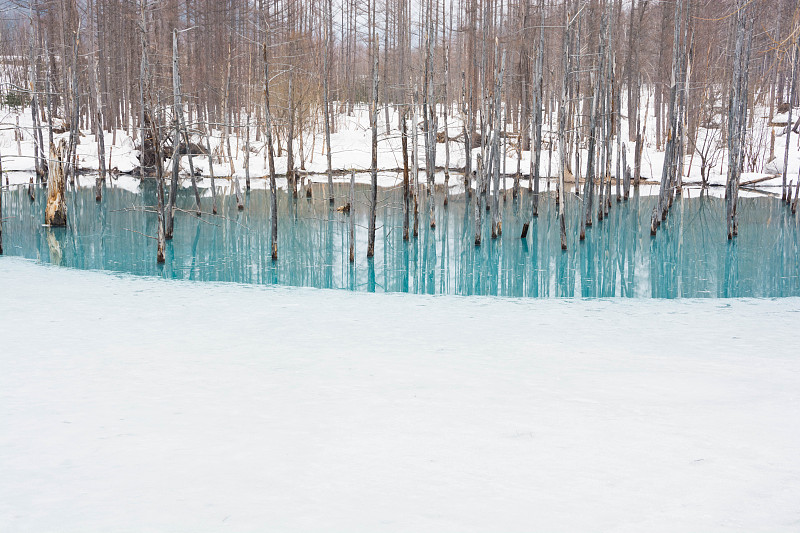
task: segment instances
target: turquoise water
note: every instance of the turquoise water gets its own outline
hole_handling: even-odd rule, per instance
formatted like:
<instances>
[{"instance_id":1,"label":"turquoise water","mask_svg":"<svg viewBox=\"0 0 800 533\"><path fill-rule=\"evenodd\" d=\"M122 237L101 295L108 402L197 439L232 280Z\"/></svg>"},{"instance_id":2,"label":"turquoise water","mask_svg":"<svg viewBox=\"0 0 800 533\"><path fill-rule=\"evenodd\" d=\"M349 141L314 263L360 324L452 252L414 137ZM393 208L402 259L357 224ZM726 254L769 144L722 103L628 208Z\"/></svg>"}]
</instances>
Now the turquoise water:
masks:
<instances>
[{"instance_id":1,"label":"turquoise water","mask_svg":"<svg viewBox=\"0 0 800 533\"><path fill-rule=\"evenodd\" d=\"M43 228L45 193L40 188L33 203L22 188L3 191L4 253L76 268L110 270L167 278L334 288L363 291L531 297L761 297L800 296L800 232L798 222L776 198L741 198L739 238L730 243L725 236L723 199L704 197L678 200L655 239L649 235L649 217L655 198L642 196L614 205L608 218L589 229L584 243L578 242L576 198L567 199L569 251L561 252L553 195L543 194L539 217L532 221L526 240L520 239L522 224L529 220L530 198L524 190L521 199L501 201L504 235L493 241L485 223L483 245L475 248L473 208L456 195L445 209L439 194L435 230L430 230L426 215L421 215L419 237L403 242L401 189L380 190L375 258L366 259L368 185L356 186L356 263L349 263L348 216L329 207L316 185L314 199L293 199L284 191L279 191L279 260L270 260L268 191L254 190L247 195L245 211L237 211L233 197L220 197L220 217L176 213L174 240L168 241L166 265L157 265L155 249L156 215L129 208L155 205L155 184L146 181L137 193L115 188L107 189L100 204L89 187L68 190L68 228ZM177 206L191 210L194 197L189 189L181 191ZM338 186L336 206L345 203L348 186ZM204 210L210 211L211 198L203 198Z\"/></svg>"}]
</instances>

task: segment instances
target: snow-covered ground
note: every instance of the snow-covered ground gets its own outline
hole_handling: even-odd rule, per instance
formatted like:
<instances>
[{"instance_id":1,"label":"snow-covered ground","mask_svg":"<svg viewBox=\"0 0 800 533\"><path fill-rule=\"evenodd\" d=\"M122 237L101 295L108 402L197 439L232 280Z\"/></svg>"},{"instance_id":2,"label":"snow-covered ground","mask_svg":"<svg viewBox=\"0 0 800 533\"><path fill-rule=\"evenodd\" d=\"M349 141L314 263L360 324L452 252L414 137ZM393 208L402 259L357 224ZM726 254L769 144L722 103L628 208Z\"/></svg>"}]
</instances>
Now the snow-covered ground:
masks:
<instances>
[{"instance_id":1,"label":"snow-covered ground","mask_svg":"<svg viewBox=\"0 0 800 533\"><path fill-rule=\"evenodd\" d=\"M649 531L797 531L800 526L800 362L796 348L800 300L531 300L367 294L307 289L180 282L44 266L16 258L0 257L0 532L193 531Z\"/></svg>"}]
</instances>

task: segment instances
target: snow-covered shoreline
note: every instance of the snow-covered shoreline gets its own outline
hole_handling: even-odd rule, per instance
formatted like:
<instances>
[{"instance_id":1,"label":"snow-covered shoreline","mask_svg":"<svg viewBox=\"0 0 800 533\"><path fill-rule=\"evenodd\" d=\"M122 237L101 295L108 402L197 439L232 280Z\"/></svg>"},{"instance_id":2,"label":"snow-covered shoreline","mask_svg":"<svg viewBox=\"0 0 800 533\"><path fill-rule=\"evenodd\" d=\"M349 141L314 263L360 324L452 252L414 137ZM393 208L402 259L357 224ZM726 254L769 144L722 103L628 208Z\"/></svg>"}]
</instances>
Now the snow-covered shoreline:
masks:
<instances>
[{"instance_id":1,"label":"snow-covered shoreline","mask_svg":"<svg viewBox=\"0 0 800 533\"><path fill-rule=\"evenodd\" d=\"M357 105L351 116L343 113L334 117L338 127L331 137L332 167L338 181L348 181L350 169L362 174L371 167L371 138L367 106ZM26 111L0 107L0 153L3 159L3 169L12 182L26 183L34 167L34 146L30 114ZM780 191L785 143L785 126L770 125L767 110L759 107L751 134L755 139L758 165L753 173L746 167L741 177L742 183L756 181L759 189ZM388 175L396 176L403 163L397 109L390 105L389 133L385 128L383 112L379 114L378 155L379 185L389 187ZM132 137L133 131L119 130L104 134L108 169L115 168L124 175L139 168L137 142ZM327 168L322 131L303 131L304 158L300 158L300 135L295 140L295 166L300 167L303 160L302 174L308 174L316 181L326 181L324 175ZM234 136L231 141L233 162L215 155L214 172L221 184L226 184L231 176L245 179L245 140ZM655 120L649 120L642 157L641 178L659 182L665 153L655 146ZM448 121L448 131L451 169L464 168L466 160L463 138L463 124L459 114L452 109ZM97 145L93 131L81 131L77 149L79 168L89 172L98 168ZM527 176L530 172L531 151L524 151L519 155L512 141L506 148L502 168L508 176L516 173L518 155L521 175ZM726 183L726 155L724 143L716 139L719 146L712 151L714 164L707 169L709 185L721 187ZM268 174L264 141L252 140L248 157L251 177L262 177ZM701 156L688 152L683 160L687 174L683 181L699 184L701 180ZM540 176L558 176L558 151L549 152L543 147ZM796 181L800 167L800 145L796 144L798 137L794 135L794 147L790 144L787 181ZM210 140L196 135L192 142L203 145L209 142L213 152L219 155L223 136L222 131L215 131ZM207 155L194 155L194 169L209 177L209 163ZM423 135L418 136L420 180L426 181ZM275 157L276 173L283 178L287 170L286 151ZM436 168L443 169L446 163L445 143L437 143ZM768 161L768 131L775 134L775 160ZM183 185L188 187L189 157L183 156L180 163L184 178ZM635 143L625 141L631 167ZM450 184L456 188L462 177L453 173ZM436 183L444 184L444 174L440 169L435 176ZM471 155L474 169L479 148L472 148ZM715 138L716 130L701 129L703 134ZM627 117L622 118L622 131L627 131ZM18 147L15 139L15 131L23 137ZM643 112L653 116L652 106ZM581 165L585 167L587 159L584 152ZM776 116L774 125L786 116ZM172 168L168 159L164 168ZM139 180L128 175L127 180Z\"/></svg>"},{"instance_id":2,"label":"snow-covered shoreline","mask_svg":"<svg viewBox=\"0 0 800 533\"><path fill-rule=\"evenodd\" d=\"M800 409L800 362L795 349L800 300L536 300L360 294L340 291L182 282L52 267L0 256L0 322L3 340L0 363L0 527L4 531L261 531L795 531L800 520L800 428L793 422Z\"/></svg>"}]
</instances>

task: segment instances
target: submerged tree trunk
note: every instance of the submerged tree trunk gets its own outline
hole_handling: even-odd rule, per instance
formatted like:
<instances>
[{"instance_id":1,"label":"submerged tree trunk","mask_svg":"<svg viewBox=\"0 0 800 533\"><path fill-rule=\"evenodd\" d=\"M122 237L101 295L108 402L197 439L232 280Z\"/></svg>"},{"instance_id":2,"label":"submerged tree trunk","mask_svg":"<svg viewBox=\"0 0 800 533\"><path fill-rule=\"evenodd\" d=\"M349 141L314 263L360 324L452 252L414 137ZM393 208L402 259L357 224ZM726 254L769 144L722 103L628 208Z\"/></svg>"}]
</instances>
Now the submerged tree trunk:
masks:
<instances>
[{"instance_id":1,"label":"submerged tree trunk","mask_svg":"<svg viewBox=\"0 0 800 533\"><path fill-rule=\"evenodd\" d=\"M565 210L565 175L567 171L566 122L568 88L569 84L569 34L571 33L572 23L569 19L569 15L567 13L567 28L563 38L562 63L563 76L561 98L558 115L559 123L558 131L559 153L559 165L558 202L558 213L560 233L561 250L567 250Z\"/></svg>"},{"instance_id":2,"label":"submerged tree trunk","mask_svg":"<svg viewBox=\"0 0 800 533\"><path fill-rule=\"evenodd\" d=\"M483 196L480 192L482 185L484 171L482 157L479 153L476 159L476 173L477 179L476 184L474 220L475 227L474 238L474 246L480 246L482 238L481 232L482 226L482 215L484 210L482 203Z\"/></svg>"},{"instance_id":3,"label":"submerged tree trunk","mask_svg":"<svg viewBox=\"0 0 800 533\"><path fill-rule=\"evenodd\" d=\"M470 121L470 116L469 101L467 97L465 74L463 70L461 74L462 80L462 117L464 141L465 160L464 175L464 185L466 198L471 197L471 183L472 165L471 148L473 128ZM471 99L472 89L470 86L470 97Z\"/></svg>"},{"instance_id":4,"label":"submerged tree trunk","mask_svg":"<svg viewBox=\"0 0 800 533\"><path fill-rule=\"evenodd\" d=\"M445 155L444 184L444 206L447 207L449 200L450 159L449 140L448 115L449 102L448 99L447 90L449 74L449 47L445 51L444 63L445 62L444 76L445 80L444 87L443 110L444 133Z\"/></svg>"},{"instance_id":5,"label":"submerged tree trunk","mask_svg":"<svg viewBox=\"0 0 800 533\"><path fill-rule=\"evenodd\" d=\"M426 49L424 79L423 102L422 106L423 116L423 127L425 131L424 144L425 148L426 176L430 227L435 229L435 164L436 142L436 119L435 106L433 100L433 68L431 27L432 21L429 12L428 17L429 26L426 30ZM428 2L429 9L433 3Z\"/></svg>"},{"instance_id":6,"label":"submerged tree trunk","mask_svg":"<svg viewBox=\"0 0 800 533\"><path fill-rule=\"evenodd\" d=\"M265 104L264 108L265 116L265 131L270 179L271 207L271 254L272 260L277 260L278 256L278 232L277 209L277 192L275 172L273 144L272 143L272 125L269 95L269 64L267 52L267 44L265 40L263 44L264 80L264 90Z\"/></svg>"},{"instance_id":7,"label":"submerged tree trunk","mask_svg":"<svg viewBox=\"0 0 800 533\"><path fill-rule=\"evenodd\" d=\"M409 239L410 191L409 186L409 170L408 149L407 126L406 122L407 109L404 108L401 119L401 137L403 164L403 240L406 241Z\"/></svg>"},{"instance_id":8,"label":"submerged tree trunk","mask_svg":"<svg viewBox=\"0 0 800 533\"><path fill-rule=\"evenodd\" d=\"M499 211L499 190L500 156L501 158L500 147L501 127L504 122L502 117L501 98L503 87L503 80L505 69L506 52L503 50L499 68L499 72L495 86L494 124L493 147L492 151L494 160L492 176L493 184L491 235L493 239L502 234L502 222ZM505 153L502 153L503 160L505 160Z\"/></svg>"},{"instance_id":9,"label":"submerged tree trunk","mask_svg":"<svg viewBox=\"0 0 800 533\"><path fill-rule=\"evenodd\" d=\"M235 171L230 142L230 122L232 118L231 107L230 85L231 81L231 63L232 45L229 43L227 67L227 75L224 92L222 109L225 115L225 123L223 129L223 138L221 139L220 152L222 152L223 144L227 149L227 153L230 171L229 170L230 178L233 184L238 210L244 210L244 205L238 177Z\"/></svg>"},{"instance_id":10,"label":"submerged tree trunk","mask_svg":"<svg viewBox=\"0 0 800 533\"><path fill-rule=\"evenodd\" d=\"M352 264L355 260L355 189L354 185L355 177L355 173L354 169L351 173L350 185L349 204L349 238L350 242L349 251L349 260Z\"/></svg>"},{"instance_id":11,"label":"submerged tree trunk","mask_svg":"<svg viewBox=\"0 0 800 533\"><path fill-rule=\"evenodd\" d=\"M531 159L531 169L529 181L529 190L533 186L532 209L532 217L538 217L539 189L542 136L542 127L543 117L542 113L543 95L543 68L544 46L544 5L540 6L541 15L539 39L539 43L537 51L535 69L535 80L532 93L533 101L531 109L532 113L533 130L534 138L534 155Z\"/></svg>"},{"instance_id":12,"label":"submerged tree trunk","mask_svg":"<svg viewBox=\"0 0 800 533\"><path fill-rule=\"evenodd\" d=\"M156 149L156 162L157 198L157 214L158 218L157 227L157 263L165 263L166 236L165 227L166 223L165 216L165 200L163 162L163 157L160 138L158 134L158 128L154 120L151 117L150 123L153 137Z\"/></svg>"},{"instance_id":13,"label":"submerged tree trunk","mask_svg":"<svg viewBox=\"0 0 800 533\"><path fill-rule=\"evenodd\" d=\"M602 115L600 108L600 100L603 89L605 62L605 26L606 22L605 16L602 23L603 27L598 48L599 66L594 87L589 116L589 132L587 152L587 169L585 180L580 221L579 240L584 241L587 227L592 225L592 218L591 201L594 196L594 184L596 172L597 123ZM602 178L600 184L602 201ZM602 213L598 217L602 221ZM602 175L602 168L599 173Z\"/></svg>"},{"instance_id":14,"label":"submerged tree trunk","mask_svg":"<svg viewBox=\"0 0 800 533\"><path fill-rule=\"evenodd\" d=\"M287 186L291 191L293 197L297 198L297 190L295 181L294 166L293 142L294 132L294 118L295 112L294 107L293 76L290 72L288 82L288 95L289 105L288 114L289 112L286 150L287 148L287 165L286 170Z\"/></svg>"},{"instance_id":15,"label":"submerged tree trunk","mask_svg":"<svg viewBox=\"0 0 800 533\"><path fill-rule=\"evenodd\" d=\"M418 235L419 220L419 207L418 203L419 187L419 173L418 150L418 121L417 116L418 88L414 85L412 104L412 189L414 213L413 235L416 239Z\"/></svg>"},{"instance_id":16,"label":"submerged tree trunk","mask_svg":"<svg viewBox=\"0 0 800 533\"><path fill-rule=\"evenodd\" d=\"M3 252L2 237L3 223L2 200L3 189L2 184L2 177L3 173L2 166L2 153L0 153L0 256Z\"/></svg>"},{"instance_id":17,"label":"submerged tree trunk","mask_svg":"<svg viewBox=\"0 0 800 533\"><path fill-rule=\"evenodd\" d=\"M789 105L785 138L785 144L784 163L782 175L782 199L786 202L787 194L787 173L789 157L789 151L790 139L792 128L792 103L790 97L789 101ZM800 38L799 36L797 45L793 46L791 78L790 87L794 87L795 74L798 63L798 46L800 43Z\"/></svg>"},{"instance_id":18,"label":"submerged tree trunk","mask_svg":"<svg viewBox=\"0 0 800 533\"><path fill-rule=\"evenodd\" d=\"M147 147L151 151L154 161L156 172L157 189L156 193L157 199L157 263L164 263L166 243L165 232L164 205L163 161L159 128L152 114L152 91L148 58L147 37L147 30L145 12L145 4L141 3L140 35L141 52L140 71L141 137L141 143L143 155L141 165L143 170L147 159Z\"/></svg>"},{"instance_id":19,"label":"submerged tree trunk","mask_svg":"<svg viewBox=\"0 0 800 533\"><path fill-rule=\"evenodd\" d=\"M371 193L368 242L367 257L374 257L374 252L376 225L377 193L377 130L378 108L378 42L377 37L374 39L373 54L373 76L372 99L372 106L370 112L370 120L372 136L371 184Z\"/></svg>"},{"instance_id":20,"label":"submerged tree trunk","mask_svg":"<svg viewBox=\"0 0 800 533\"><path fill-rule=\"evenodd\" d=\"M678 88L679 80L682 80L680 32L682 26L683 0L677 0L675 4L673 56L668 115L668 124L667 141L658 199L651 215L651 235L655 236L660 223L664 219L669 208L669 197L676 174L678 163L678 113L679 109L678 102Z\"/></svg>"},{"instance_id":21,"label":"submerged tree trunk","mask_svg":"<svg viewBox=\"0 0 800 533\"><path fill-rule=\"evenodd\" d=\"M72 101L73 107L70 122L70 127L69 142L63 162L66 164L65 177L70 179L70 183L74 183L75 174L77 169L73 163L73 155L77 151L76 147L79 140L79 128L78 130L80 103L78 92L78 62L80 42L79 33L79 28L75 35L74 46L74 55L72 69Z\"/></svg>"},{"instance_id":22,"label":"submerged tree trunk","mask_svg":"<svg viewBox=\"0 0 800 533\"><path fill-rule=\"evenodd\" d=\"M0 255L4 254L3 253L2 235L3 227L3 220L2 199L2 195L3 191L2 186L2 155L0 152Z\"/></svg>"},{"instance_id":23,"label":"submerged tree trunk","mask_svg":"<svg viewBox=\"0 0 800 533\"><path fill-rule=\"evenodd\" d=\"M330 32L331 16L331 4L332 0L326 0L327 8L327 20L324 21L325 27L325 48L323 52L324 62L323 85L324 103L323 101L324 108L323 113L324 117L324 121L327 167L328 191L328 196L329 204L334 204L334 199L332 173L332 162L330 118L329 83L330 71L329 58L331 38Z\"/></svg>"},{"instance_id":24,"label":"submerged tree trunk","mask_svg":"<svg viewBox=\"0 0 800 533\"><path fill-rule=\"evenodd\" d=\"M166 216L166 224L165 235L167 239L173 238L174 222L174 214L177 198L178 181L180 166L180 144L182 136L182 106L178 62L177 29L173 29L173 54L172 63L173 85L173 113L174 129L172 163L172 171L169 200L168 209Z\"/></svg>"},{"instance_id":25,"label":"submerged tree trunk","mask_svg":"<svg viewBox=\"0 0 800 533\"><path fill-rule=\"evenodd\" d=\"M736 41L733 65L732 91L728 113L728 171L726 191L726 215L728 240L738 235L738 222L737 209L739 184L743 158L744 141L747 125L747 111L749 63L752 39L753 25L753 17L744 0L738 0L737 5Z\"/></svg>"},{"instance_id":26,"label":"submerged tree trunk","mask_svg":"<svg viewBox=\"0 0 800 533\"><path fill-rule=\"evenodd\" d=\"M102 189L106 176L106 168L102 104L102 93L99 86L97 71L97 61L92 53L89 67L90 71L90 89L94 97L96 110L95 115L95 130L97 139L98 169L98 176L96 180L96 201L102 201Z\"/></svg>"},{"instance_id":27,"label":"submerged tree trunk","mask_svg":"<svg viewBox=\"0 0 800 533\"><path fill-rule=\"evenodd\" d=\"M48 196L45 214L45 224L52 226L66 226L67 220L67 210L65 200L66 181L65 168L68 163L64 160L65 156L66 148L65 142L62 137L55 146L51 145L50 150L50 162L48 176Z\"/></svg>"}]
</instances>

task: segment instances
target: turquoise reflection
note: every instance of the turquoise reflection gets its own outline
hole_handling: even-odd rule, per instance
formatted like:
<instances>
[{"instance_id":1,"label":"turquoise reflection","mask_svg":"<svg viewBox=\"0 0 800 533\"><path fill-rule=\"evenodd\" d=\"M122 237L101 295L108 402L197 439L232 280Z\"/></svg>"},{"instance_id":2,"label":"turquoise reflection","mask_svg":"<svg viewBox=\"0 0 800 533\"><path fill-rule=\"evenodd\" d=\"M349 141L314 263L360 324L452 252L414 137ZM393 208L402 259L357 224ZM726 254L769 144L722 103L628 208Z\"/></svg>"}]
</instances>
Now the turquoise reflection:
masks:
<instances>
[{"instance_id":1,"label":"turquoise reflection","mask_svg":"<svg viewBox=\"0 0 800 533\"><path fill-rule=\"evenodd\" d=\"M529 297L761 297L800 296L800 244L798 222L776 198L741 198L739 239L729 243L724 228L724 200L706 197L678 200L656 238L649 236L648 224L654 198L633 196L630 201L613 204L608 218L591 226L584 242L577 241L577 197L567 195L569 251L561 252L553 195L543 195L539 217L530 221L530 197L525 190L519 199L501 199L503 235L493 241L486 223L482 246L474 247L474 206L462 196L451 196L447 209L438 201L435 230L430 229L426 215L421 215L419 237L403 242L401 189L380 190L375 258L366 259L368 186L357 185L355 214L349 215L330 208L320 185L312 199L293 197L279 190L279 261L273 262L269 255L268 191L254 190L247 195L245 210L237 211L234 198L221 197L219 217L204 215L200 220L191 214L193 199L191 190L181 190L177 205L190 211L177 213L174 239L168 242L166 265L155 264L155 216L149 207L155 204L154 183L144 182L137 193L109 187L98 205L90 188L68 190L68 228L43 228L45 192L39 189L33 203L22 188L3 192L4 239L5 253L76 268L110 270L177 279L289 285L362 291ZM349 263L349 216L356 216L356 262ZM519 237L525 222L531 222L526 240ZM347 198L346 185L336 190L337 198Z\"/></svg>"}]
</instances>

